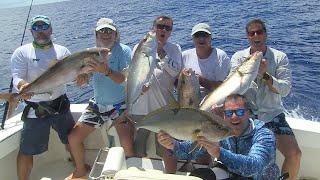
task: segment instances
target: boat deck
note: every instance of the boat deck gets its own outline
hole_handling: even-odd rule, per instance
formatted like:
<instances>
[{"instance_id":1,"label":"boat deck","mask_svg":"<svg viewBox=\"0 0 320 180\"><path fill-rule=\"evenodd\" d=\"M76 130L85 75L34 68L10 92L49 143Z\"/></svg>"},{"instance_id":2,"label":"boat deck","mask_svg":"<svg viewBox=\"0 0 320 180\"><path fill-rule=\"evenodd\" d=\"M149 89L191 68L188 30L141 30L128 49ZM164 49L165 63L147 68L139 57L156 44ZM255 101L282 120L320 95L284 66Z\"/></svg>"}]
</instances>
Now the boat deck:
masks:
<instances>
[{"instance_id":1,"label":"boat deck","mask_svg":"<svg viewBox=\"0 0 320 180\"><path fill-rule=\"evenodd\" d=\"M300 178L305 177L313 177L320 180L320 171L316 168L320 166L320 158L319 154L320 150L320 123L311 121L291 118L287 118L288 122L293 129L302 152L301 166L299 174ZM33 180L62 180L74 170L73 163L68 161L69 153L65 150L65 146L61 144L55 131L51 131L48 151L34 158L34 167L30 179ZM17 179L16 174L16 158L18 151L20 135L20 131L22 127L19 114L6 122L5 129L0 131L0 155L1 159L0 164L0 180L12 180ZM86 152L86 163L92 165L99 150L99 149L107 147L109 144L106 134L106 126L89 135L85 142ZM150 148L147 152L149 156L156 159L150 159L146 158L140 159L128 159L127 167L134 166L144 168L144 167L148 168L152 163L152 169L153 168L163 170L162 161L156 156L154 156L154 137L150 136L147 143ZM75 119L78 119L85 108L87 104L72 104L71 109ZM111 142L113 142L113 146L119 146L119 140L116 135L114 128L110 128L109 134L114 136ZM277 156L277 162L280 166L282 164L283 158L278 151ZM139 162L142 164L130 165L130 161ZM101 173L101 166L96 175ZM154 167L153 164L158 164Z\"/></svg>"}]
</instances>

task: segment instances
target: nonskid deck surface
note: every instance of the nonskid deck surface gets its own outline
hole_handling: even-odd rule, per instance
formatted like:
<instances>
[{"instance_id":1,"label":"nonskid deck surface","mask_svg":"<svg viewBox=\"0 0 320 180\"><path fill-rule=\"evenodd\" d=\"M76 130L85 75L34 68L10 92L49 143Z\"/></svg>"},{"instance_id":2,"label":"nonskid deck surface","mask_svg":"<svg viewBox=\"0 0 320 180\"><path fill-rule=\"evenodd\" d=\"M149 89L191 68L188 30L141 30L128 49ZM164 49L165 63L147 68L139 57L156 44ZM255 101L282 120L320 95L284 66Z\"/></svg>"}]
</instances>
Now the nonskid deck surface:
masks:
<instances>
[{"instance_id":1,"label":"nonskid deck surface","mask_svg":"<svg viewBox=\"0 0 320 180\"><path fill-rule=\"evenodd\" d=\"M64 180L74 169L73 163L62 159L63 160L56 161L46 164L42 165L41 167L35 168L33 169L31 174L30 179L35 180Z\"/></svg>"}]
</instances>

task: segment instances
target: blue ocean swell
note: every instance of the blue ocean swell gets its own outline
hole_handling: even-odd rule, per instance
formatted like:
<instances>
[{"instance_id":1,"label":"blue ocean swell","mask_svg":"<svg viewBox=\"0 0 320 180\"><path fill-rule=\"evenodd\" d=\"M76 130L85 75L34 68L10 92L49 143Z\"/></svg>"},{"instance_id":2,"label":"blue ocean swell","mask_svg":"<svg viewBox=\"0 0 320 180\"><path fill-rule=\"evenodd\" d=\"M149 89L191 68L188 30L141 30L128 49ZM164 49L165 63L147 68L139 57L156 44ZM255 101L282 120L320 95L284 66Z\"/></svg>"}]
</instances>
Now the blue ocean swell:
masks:
<instances>
[{"instance_id":1,"label":"blue ocean swell","mask_svg":"<svg viewBox=\"0 0 320 180\"><path fill-rule=\"evenodd\" d=\"M35 5L32 9L31 16L38 14L45 14L52 17L54 32L53 37L55 42L66 46L73 52L85 48L94 46L94 39L93 28L97 20L101 17L112 17L118 25L121 32L121 41L131 47L135 45L151 27L153 18L162 14L173 16L174 22L174 28L170 41L180 44L183 50L193 47L190 34L192 26L199 22L207 22L213 27L213 45L226 51L230 58L234 52L248 46L245 34L245 23L252 18L260 18L266 21L268 33L268 45L285 52L289 58L293 74L293 85L291 93L283 99L285 107L290 116L297 116L304 119L320 121L319 104L316 99L320 96L319 90L320 86L319 74L320 64L319 58L320 54L320 19L320 4L315 0L300 1L296 0L272 1L261 1L247 0L239 2L218 0L214 1L207 0L199 2L194 0L188 1L180 1L176 0L168 1L140 1L136 0L128 1L88 0L74 0L70 1L39 5ZM19 7L0 10L0 55L1 61L0 74L1 78L0 87L2 92L7 92L10 81L7 77L10 72L9 66L11 54L20 43L28 7ZM68 84L68 95L73 103L80 103L87 102L92 95L91 86L77 87ZM31 42L31 35L27 31L25 42ZM1 104L1 114L4 108Z\"/></svg>"}]
</instances>

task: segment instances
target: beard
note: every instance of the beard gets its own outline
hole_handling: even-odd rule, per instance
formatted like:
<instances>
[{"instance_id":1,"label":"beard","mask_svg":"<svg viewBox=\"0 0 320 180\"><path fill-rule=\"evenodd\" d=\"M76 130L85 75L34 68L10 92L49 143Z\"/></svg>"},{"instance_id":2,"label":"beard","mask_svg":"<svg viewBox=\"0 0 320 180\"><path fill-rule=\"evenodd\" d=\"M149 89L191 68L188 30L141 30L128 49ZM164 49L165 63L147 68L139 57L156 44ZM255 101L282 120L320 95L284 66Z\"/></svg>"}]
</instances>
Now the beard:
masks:
<instances>
[{"instance_id":1,"label":"beard","mask_svg":"<svg viewBox=\"0 0 320 180\"><path fill-rule=\"evenodd\" d=\"M99 47L107 48L111 49L115 43L115 41L111 42L104 42L100 40L97 39L96 42L96 46Z\"/></svg>"},{"instance_id":2,"label":"beard","mask_svg":"<svg viewBox=\"0 0 320 180\"><path fill-rule=\"evenodd\" d=\"M46 44L50 42L51 42L51 36L49 36L42 34L40 34L35 37L34 38L35 41L39 44Z\"/></svg>"}]
</instances>

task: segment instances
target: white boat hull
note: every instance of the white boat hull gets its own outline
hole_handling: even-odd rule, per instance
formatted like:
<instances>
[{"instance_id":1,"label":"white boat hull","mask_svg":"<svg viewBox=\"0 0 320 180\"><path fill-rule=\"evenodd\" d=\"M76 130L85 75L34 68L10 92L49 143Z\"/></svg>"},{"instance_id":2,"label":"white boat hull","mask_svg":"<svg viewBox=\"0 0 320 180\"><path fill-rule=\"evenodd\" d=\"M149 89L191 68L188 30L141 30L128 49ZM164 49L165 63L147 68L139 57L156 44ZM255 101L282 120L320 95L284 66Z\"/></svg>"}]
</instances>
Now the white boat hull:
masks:
<instances>
[{"instance_id":1,"label":"white boat hull","mask_svg":"<svg viewBox=\"0 0 320 180\"><path fill-rule=\"evenodd\" d=\"M313 177L320 180L320 171L318 170L320 165L320 122L315 122L291 118L287 118L288 122L293 129L302 152L302 157L299 177ZM73 171L73 163L68 161L69 155L64 146L60 141L56 133L52 130L50 135L49 150L39 156L35 156L34 165L30 179L35 180L61 180ZM20 119L21 113L6 121L5 129L0 131L0 180L12 180L17 179L16 172L16 158L19 146L20 133L22 126ZM94 162L96 155L100 148L104 148L109 144L104 126L103 128L96 131L88 137L85 143L86 151L87 163L92 164ZM86 106L85 104L71 104L71 110L75 119L78 119ZM152 135L148 140L149 148L147 151L149 157L160 158L154 154L155 147L153 143L154 139ZM109 132L109 134L114 136L114 146L120 146L119 140L113 127ZM147 164L153 164L151 163L160 160L149 160L145 159L140 161L141 162L140 166L151 167ZM281 166L283 159L282 155L278 152L277 155L277 162L281 168ZM163 170L163 167L157 167L158 169Z\"/></svg>"}]
</instances>

